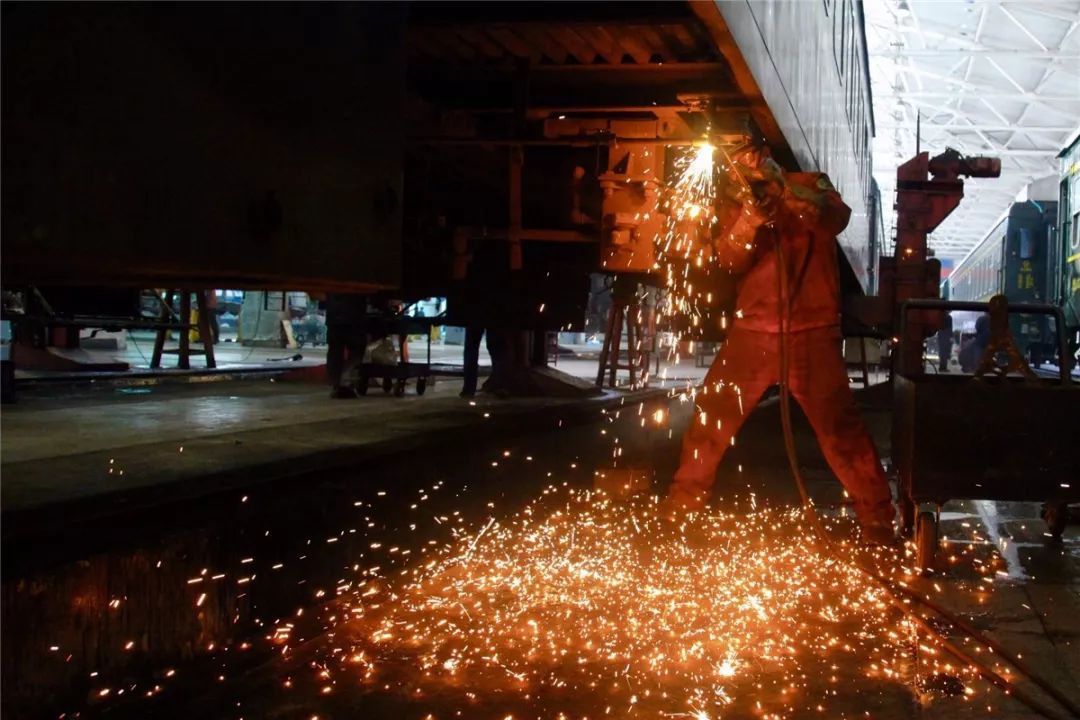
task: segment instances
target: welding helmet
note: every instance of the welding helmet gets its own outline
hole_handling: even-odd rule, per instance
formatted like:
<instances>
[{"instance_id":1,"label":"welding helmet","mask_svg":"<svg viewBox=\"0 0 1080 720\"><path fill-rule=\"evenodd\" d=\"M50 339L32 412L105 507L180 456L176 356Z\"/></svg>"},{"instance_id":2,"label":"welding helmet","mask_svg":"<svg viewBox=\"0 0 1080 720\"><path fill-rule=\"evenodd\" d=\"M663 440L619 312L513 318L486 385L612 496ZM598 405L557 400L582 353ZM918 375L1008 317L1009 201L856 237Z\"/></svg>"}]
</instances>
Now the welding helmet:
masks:
<instances>
[{"instance_id":1,"label":"welding helmet","mask_svg":"<svg viewBox=\"0 0 1080 720\"><path fill-rule=\"evenodd\" d=\"M782 168L772 159L769 147L763 144L745 144L730 154L732 166L729 170L729 176L734 183L742 187L739 192L747 192L753 196L759 205L771 206L782 193L785 183ZM770 206L762 208L770 211Z\"/></svg>"},{"instance_id":2,"label":"welding helmet","mask_svg":"<svg viewBox=\"0 0 1080 720\"><path fill-rule=\"evenodd\" d=\"M764 145L755 143L746 143L739 146L729 153L730 160L738 165L740 171L757 169L767 159L771 158L771 153L768 147Z\"/></svg>"},{"instance_id":3,"label":"welding helmet","mask_svg":"<svg viewBox=\"0 0 1080 720\"><path fill-rule=\"evenodd\" d=\"M782 169L771 156L770 148L766 145L749 143L741 146L729 154L731 162L736 166L730 170L732 174L736 174L751 183L764 180L769 181L779 181L783 175Z\"/></svg>"}]
</instances>

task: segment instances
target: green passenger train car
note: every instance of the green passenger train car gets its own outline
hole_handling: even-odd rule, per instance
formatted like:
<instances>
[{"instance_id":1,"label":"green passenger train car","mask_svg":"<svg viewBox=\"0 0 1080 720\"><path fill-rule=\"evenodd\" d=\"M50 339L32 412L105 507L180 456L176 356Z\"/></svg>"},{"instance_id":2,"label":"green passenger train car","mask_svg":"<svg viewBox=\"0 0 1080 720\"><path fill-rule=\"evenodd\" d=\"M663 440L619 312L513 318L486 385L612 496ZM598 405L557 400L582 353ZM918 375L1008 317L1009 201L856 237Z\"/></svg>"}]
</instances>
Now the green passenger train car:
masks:
<instances>
[{"instance_id":1,"label":"green passenger train car","mask_svg":"<svg viewBox=\"0 0 1080 720\"><path fill-rule=\"evenodd\" d=\"M1030 199L1014 203L984 238L956 267L949 276L947 288L942 290L951 300L985 302L995 295L1003 294L1013 303L1056 303L1054 283L1060 267L1057 226L1058 203L1054 201ZM1012 316L1011 322L1017 342L1036 366L1055 355L1056 330L1047 316ZM954 327L964 333L973 333L976 316L972 313L953 313Z\"/></svg>"},{"instance_id":2,"label":"green passenger train car","mask_svg":"<svg viewBox=\"0 0 1080 720\"><path fill-rule=\"evenodd\" d=\"M1063 308L1069 340L1074 353L1080 348L1080 130L1059 155L1061 162L1061 174L1058 209L1059 241L1056 245L1060 262L1052 280L1052 297Z\"/></svg>"}]
</instances>

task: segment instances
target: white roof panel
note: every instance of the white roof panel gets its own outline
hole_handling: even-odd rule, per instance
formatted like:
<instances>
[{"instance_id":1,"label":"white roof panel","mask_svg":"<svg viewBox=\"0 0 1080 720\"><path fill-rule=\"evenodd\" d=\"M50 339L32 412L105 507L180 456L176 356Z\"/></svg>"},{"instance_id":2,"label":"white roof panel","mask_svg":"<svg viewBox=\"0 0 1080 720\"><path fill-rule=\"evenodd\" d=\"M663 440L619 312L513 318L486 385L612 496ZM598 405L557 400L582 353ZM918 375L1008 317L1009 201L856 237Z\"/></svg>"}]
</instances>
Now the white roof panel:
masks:
<instances>
[{"instance_id":1,"label":"white roof panel","mask_svg":"<svg viewBox=\"0 0 1080 720\"><path fill-rule=\"evenodd\" d=\"M1022 188L1037 178L1057 172L1056 156L1076 128L1080 111L1080 0L866 0L864 5L877 133L874 143L874 173L882 192L887 234L892 237L895 217L887 210L892 207L896 166L915 154L917 118L921 119L921 148L935 154L951 146L965 154L998 156L1002 161L1002 178L966 180L966 196L957 210L931 235L930 244L941 257L958 259L964 256L985 234Z\"/></svg>"}]
</instances>

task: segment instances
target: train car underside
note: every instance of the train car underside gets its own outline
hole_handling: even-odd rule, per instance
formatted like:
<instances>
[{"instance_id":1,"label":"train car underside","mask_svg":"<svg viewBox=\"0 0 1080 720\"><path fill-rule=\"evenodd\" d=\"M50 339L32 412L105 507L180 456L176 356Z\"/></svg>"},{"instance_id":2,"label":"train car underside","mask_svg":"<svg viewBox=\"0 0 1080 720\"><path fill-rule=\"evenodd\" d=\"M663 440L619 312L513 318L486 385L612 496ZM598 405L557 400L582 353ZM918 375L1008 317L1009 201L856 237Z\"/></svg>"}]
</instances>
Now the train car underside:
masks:
<instances>
[{"instance_id":1,"label":"train car underside","mask_svg":"<svg viewBox=\"0 0 1080 720\"><path fill-rule=\"evenodd\" d=\"M620 5L581 3L547 6L479 3L454 5L422 4L414 7L409 34L410 131L406 155L405 288L417 294L448 290L466 298L450 307L481 322L492 320L483 309L498 306L529 326L555 328L580 324L588 271L633 270L647 276L647 267L619 268L605 263L612 231L604 186L613 176L630 183L634 171L618 164L626 159L654 159L661 206L674 159L688 146L708 138L714 144L736 145L751 139L767 141L780 163L796 169L795 158L714 3L671 3L633 6L630 17ZM641 243L650 241L656 230L640 223L631 230ZM847 292L860 292L859 283L845 258Z\"/></svg>"},{"instance_id":2,"label":"train car underside","mask_svg":"<svg viewBox=\"0 0 1080 720\"><path fill-rule=\"evenodd\" d=\"M167 41L150 42L164 26L145 9L113 8L101 27L112 48L98 64L85 54L83 75L102 76L103 98L83 98L100 111L66 114L30 82L9 84L4 96L34 119L5 125L5 281L9 284L49 284L274 288L450 296L452 320L465 324L505 324L547 330L581 324L592 272L608 270L601 247L613 231L602 205L614 179L629 181L641 159L651 156L660 195L677 149L703 141L736 144L755 137L768 143L781 163L793 169L797 163L715 3L612 4L608 3L414 3L408 15L345 11L333 19L311 16L307 28L289 28L288 12L270 13L260 27L236 32L238 50L217 47L213 40L239 28L235 9L221 16L204 6L200 26L176 25ZM234 63L239 53L281 54L316 59L319 82L305 86L303 63L291 63L275 82L254 79L255 62ZM178 80L165 90L160 82L135 104L138 69L109 74L120 56L146 52L155 70ZM49 54L33 33L56 29L29 11L9 31L22 31L16 50ZM126 138L115 132L117 112L140 112L149 122ZM59 160L43 167L30 154L55 136L67 143L47 151ZM618 225L644 244L651 229L622 216ZM258 48L257 29L285 39L276 50ZM861 291L849 266L844 274L850 292ZM182 131L174 119L185 103L189 112ZM363 82L347 83L349 62Z\"/></svg>"}]
</instances>

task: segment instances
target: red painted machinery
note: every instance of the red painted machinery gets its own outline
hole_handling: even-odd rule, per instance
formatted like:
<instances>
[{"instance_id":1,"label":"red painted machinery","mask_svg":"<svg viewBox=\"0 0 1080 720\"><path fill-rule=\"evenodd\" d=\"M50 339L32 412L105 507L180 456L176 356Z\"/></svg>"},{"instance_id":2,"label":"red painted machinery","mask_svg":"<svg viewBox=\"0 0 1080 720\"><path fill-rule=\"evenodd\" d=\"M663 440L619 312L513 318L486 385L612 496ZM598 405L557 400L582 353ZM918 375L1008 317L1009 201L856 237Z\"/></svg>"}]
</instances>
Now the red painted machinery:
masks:
<instances>
[{"instance_id":1,"label":"red painted machinery","mask_svg":"<svg viewBox=\"0 0 1080 720\"><path fill-rule=\"evenodd\" d=\"M894 257L880 258L880 295L856 306L855 317L894 339L894 411L892 453L899 477L899 490L904 526L915 535L919 566L933 568L938 542L938 509L948 500L967 499L1042 501L1051 535L1059 538L1068 515L1067 505L1080 499L1072 485L1080 466L1080 456L1066 435L1046 428L1070 428L1068 420L1080 405L1080 390L1063 367L1056 377L1036 376L1016 348L1008 319L1009 313L1052 313L1058 328L1064 327L1060 312L1049 306L1009 305L1002 295L988 303L952 303L939 300L940 264L928 251L927 236L959 205L965 187L961 177L999 177L1000 161L994 158L967 158L950 149L932 159L924 151L897 168L897 231ZM940 327L943 313L952 310L985 312L991 333L976 349L978 367L973 374L926 374L923 358L924 340ZM1035 425L1029 420L1035 415L1051 421ZM1059 336L1059 358L1065 357L1065 345Z\"/></svg>"},{"instance_id":2,"label":"red painted machinery","mask_svg":"<svg viewBox=\"0 0 1080 720\"><path fill-rule=\"evenodd\" d=\"M894 257L881 257L879 267L880 288L878 298L871 299L874 310L871 324L893 336L899 327L899 307L908 300L939 297L941 262L930 256L926 237L956 209L964 194L964 183L960 176L987 178L1000 176L1000 159L984 157L967 158L950 148L941 154L931 158L927 152L922 152L898 167L896 191L897 231ZM907 319L905 325L910 336L902 346L905 354L894 354L894 369L906 372L921 372L922 340L936 330L940 322L940 311L920 311Z\"/></svg>"}]
</instances>

